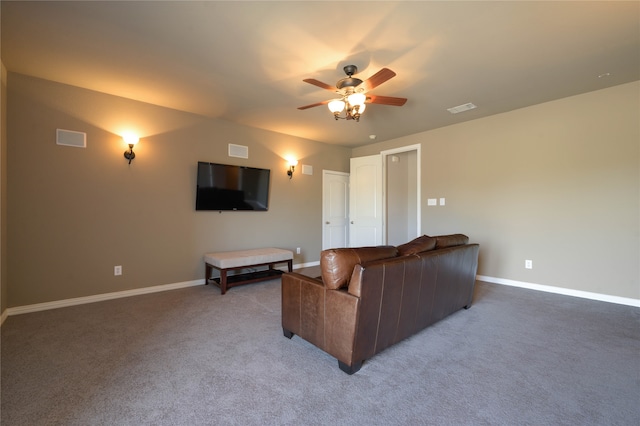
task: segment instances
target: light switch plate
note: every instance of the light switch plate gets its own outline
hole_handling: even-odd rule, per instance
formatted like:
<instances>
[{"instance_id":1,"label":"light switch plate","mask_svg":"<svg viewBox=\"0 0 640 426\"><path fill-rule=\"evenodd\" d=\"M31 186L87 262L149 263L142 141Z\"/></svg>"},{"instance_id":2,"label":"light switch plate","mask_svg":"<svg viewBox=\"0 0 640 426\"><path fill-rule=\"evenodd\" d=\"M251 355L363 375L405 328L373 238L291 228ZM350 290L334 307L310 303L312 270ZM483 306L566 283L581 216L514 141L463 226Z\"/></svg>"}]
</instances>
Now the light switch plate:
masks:
<instances>
[{"instance_id":1,"label":"light switch plate","mask_svg":"<svg viewBox=\"0 0 640 426\"><path fill-rule=\"evenodd\" d=\"M430 206L436 206L437 204L437 199L433 198L429 198L428 201L427 205Z\"/></svg>"},{"instance_id":2,"label":"light switch plate","mask_svg":"<svg viewBox=\"0 0 640 426\"><path fill-rule=\"evenodd\" d=\"M440 201L440 206L444 206L445 204L445 198L440 198L439 203Z\"/></svg>"}]
</instances>

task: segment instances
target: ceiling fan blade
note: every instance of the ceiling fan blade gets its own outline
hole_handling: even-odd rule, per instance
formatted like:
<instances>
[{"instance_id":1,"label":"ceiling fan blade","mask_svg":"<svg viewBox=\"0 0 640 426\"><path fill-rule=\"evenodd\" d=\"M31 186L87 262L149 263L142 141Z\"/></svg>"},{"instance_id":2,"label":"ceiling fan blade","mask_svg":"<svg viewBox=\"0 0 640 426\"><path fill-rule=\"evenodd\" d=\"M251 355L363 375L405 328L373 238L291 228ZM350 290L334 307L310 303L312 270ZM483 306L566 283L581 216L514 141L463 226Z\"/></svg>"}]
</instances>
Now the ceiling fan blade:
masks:
<instances>
[{"instance_id":1,"label":"ceiling fan blade","mask_svg":"<svg viewBox=\"0 0 640 426\"><path fill-rule=\"evenodd\" d=\"M391 70L387 68L383 68L360 85L365 91L369 91L392 78L397 74Z\"/></svg>"},{"instance_id":2,"label":"ceiling fan blade","mask_svg":"<svg viewBox=\"0 0 640 426\"><path fill-rule=\"evenodd\" d=\"M321 102L320 102L304 106L298 107L299 110L303 110L311 108L322 105L324 105L328 104L331 100L326 100Z\"/></svg>"},{"instance_id":3,"label":"ceiling fan blade","mask_svg":"<svg viewBox=\"0 0 640 426\"><path fill-rule=\"evenodd\" d=\"M391 97L387 96L367 95L367 102L372 103L387 105L396 106L403 106L406 102L408 98Z\"/></svg>"},{"instance_id":4,"label":"ceiling fan blade","mask_svg":"<svg viewBox=\"0 0 640 426\"><path fill-rule=\"evenodd\" d=\"M311 84L324 89L335 92L338 90L337 88L328 84L322 82L315 79L304 79L303 81L307 83Z\"/></svg>"}]
</instances>

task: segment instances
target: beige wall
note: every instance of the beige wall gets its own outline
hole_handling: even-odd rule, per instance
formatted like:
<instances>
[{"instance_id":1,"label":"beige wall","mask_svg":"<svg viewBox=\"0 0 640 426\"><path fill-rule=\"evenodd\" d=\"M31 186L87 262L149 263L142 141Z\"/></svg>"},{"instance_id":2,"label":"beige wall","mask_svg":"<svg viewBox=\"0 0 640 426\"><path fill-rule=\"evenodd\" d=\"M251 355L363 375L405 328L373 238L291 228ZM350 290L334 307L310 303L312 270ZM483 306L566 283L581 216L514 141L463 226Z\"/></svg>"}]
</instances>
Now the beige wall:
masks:
<instances>
[{"instance_id":1,"label":"beige wall","mask_svg":"<svg viewBox=\"0 0 640 426\"><path fill-rule=\"evenodd\" d=\"M383 143L354 149L353 157L369 155L388 149L420 143L422 147L422 231L427 234L462 232L481 245L479 275L629 298L640 299L640 175L640 81L606 89L422 133ZM427 207L427 198L446 198L446 206ZM525 258L533 260L533 270L524 269Z\"/></svg>"},{"instance_id":2,"label":"beige wall","mask_svg":"<svg viewBox=\"0 0 640 426\"><path fill-rule=\"evenodd\" d=\"M265 246L303 249L294 263L317 262L321 245L321 169L348 171L350 156L361 156L419 143L422 147L422 232L429 234L464 232L481 245L479 275L640 299L640 175L640 83L636 82L365 147L350 150L254 129L11 73L2 89L2 207L2 309L70 298L203 279L203 252ZM270 168L272 172L270 212L194 212L196 162L200 160ZM56 146L55 128L87 132L87 149ZM122 156L125 147L118 134L126 128L136 128L142 137L130 167ZM227 143L249 146L249 160L227 157ZM292 181L285 175L287 154L297 157L300 162ZM427 198L447 198L446 206L426 207ZM302 163L314 166L314 176L300 175ZM123 277L113 277L114 265L123 265ZM524 270L524 259L533 259L534 269Z\"/></svg>"},{"instance_id":3,"label":"beige wall","mask_svg":"<svg viewBox=\"0 0 640 426\"><path fill-rule=\"evenodd\" d=\"M12 307L158 285L201 280L204 276L203 254L207 252L269 246L303 250L293 261L298 264L318 261L321 247L321 189L323 168L347 172L351 150L246 127L21 75L8 73L8 265L8 306ZM271 169L270 208L268 212L195 212L196 165L198 160L251 166ZM55 145L56 128L87 132L87 149ZM123 156L125 146L119 135L126 128L138 129L141 139L135 149L136 157L129 166ZM249 159L230 158L227 154L228 143L249 146ZM291 181L286 175L287 155L295 156L300 163ZM313 176L300 174L303 164L313 165ZM123 275L115 278L113 271L114 265L123 265Z\"/></svg>"}]
</instances>

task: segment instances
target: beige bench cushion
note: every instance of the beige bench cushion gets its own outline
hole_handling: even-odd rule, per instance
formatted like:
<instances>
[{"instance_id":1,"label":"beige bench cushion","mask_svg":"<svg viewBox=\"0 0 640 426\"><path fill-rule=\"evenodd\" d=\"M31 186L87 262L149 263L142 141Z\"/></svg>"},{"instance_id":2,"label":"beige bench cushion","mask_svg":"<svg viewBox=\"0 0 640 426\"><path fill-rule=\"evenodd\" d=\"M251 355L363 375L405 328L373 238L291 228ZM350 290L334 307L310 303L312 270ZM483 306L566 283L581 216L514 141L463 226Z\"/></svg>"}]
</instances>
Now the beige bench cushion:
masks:
<instances>
[{"instance_id":1,"label":"beige bench cushion","mask_svg":"<svg viewBox=\"0 0 640 426\"><path fill-rule=\"evenodd\" d=\"M293 259L293 253L292 251L275 248L264 248L260 249L255 249L236 251L208 253L203 256L206 263L221 269L237 268L254 265L270 263L281 262Z\"/></svg>"}]
</instances>

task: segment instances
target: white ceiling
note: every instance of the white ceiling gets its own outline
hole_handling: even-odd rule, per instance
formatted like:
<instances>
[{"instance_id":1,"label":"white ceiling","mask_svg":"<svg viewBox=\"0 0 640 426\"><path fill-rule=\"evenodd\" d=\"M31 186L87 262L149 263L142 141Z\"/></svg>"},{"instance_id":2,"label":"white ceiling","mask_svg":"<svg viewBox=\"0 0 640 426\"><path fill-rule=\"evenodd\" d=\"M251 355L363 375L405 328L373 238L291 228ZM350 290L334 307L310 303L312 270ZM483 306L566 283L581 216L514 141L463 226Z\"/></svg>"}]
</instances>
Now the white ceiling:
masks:
<instances>
[{"instance_id":1,"label":"white ceiling","mask_svg":"<svg viewBox=\"0 0 640 426\"><path fill-rule=\"evenodd\" d=\"M519 2L459 1L363 2L334 1L134 2L14 2L1 0L1 58L7 70L189 112L318 141L352 147L372 143L368 135L377 135L378 142L640 79L640 1L613 2ZM370 104L359 121L335 121L325 105L302 111L296 108L335 97L332 93L301 81L310 77L332 85L345 75L342 69L347 63L356 65L363 80L386 66L398 75L373 90L372 94L409 98L403 107ZM472 101L479 108L453 116L446 109Z\"/></svg>"}]
</instances>

